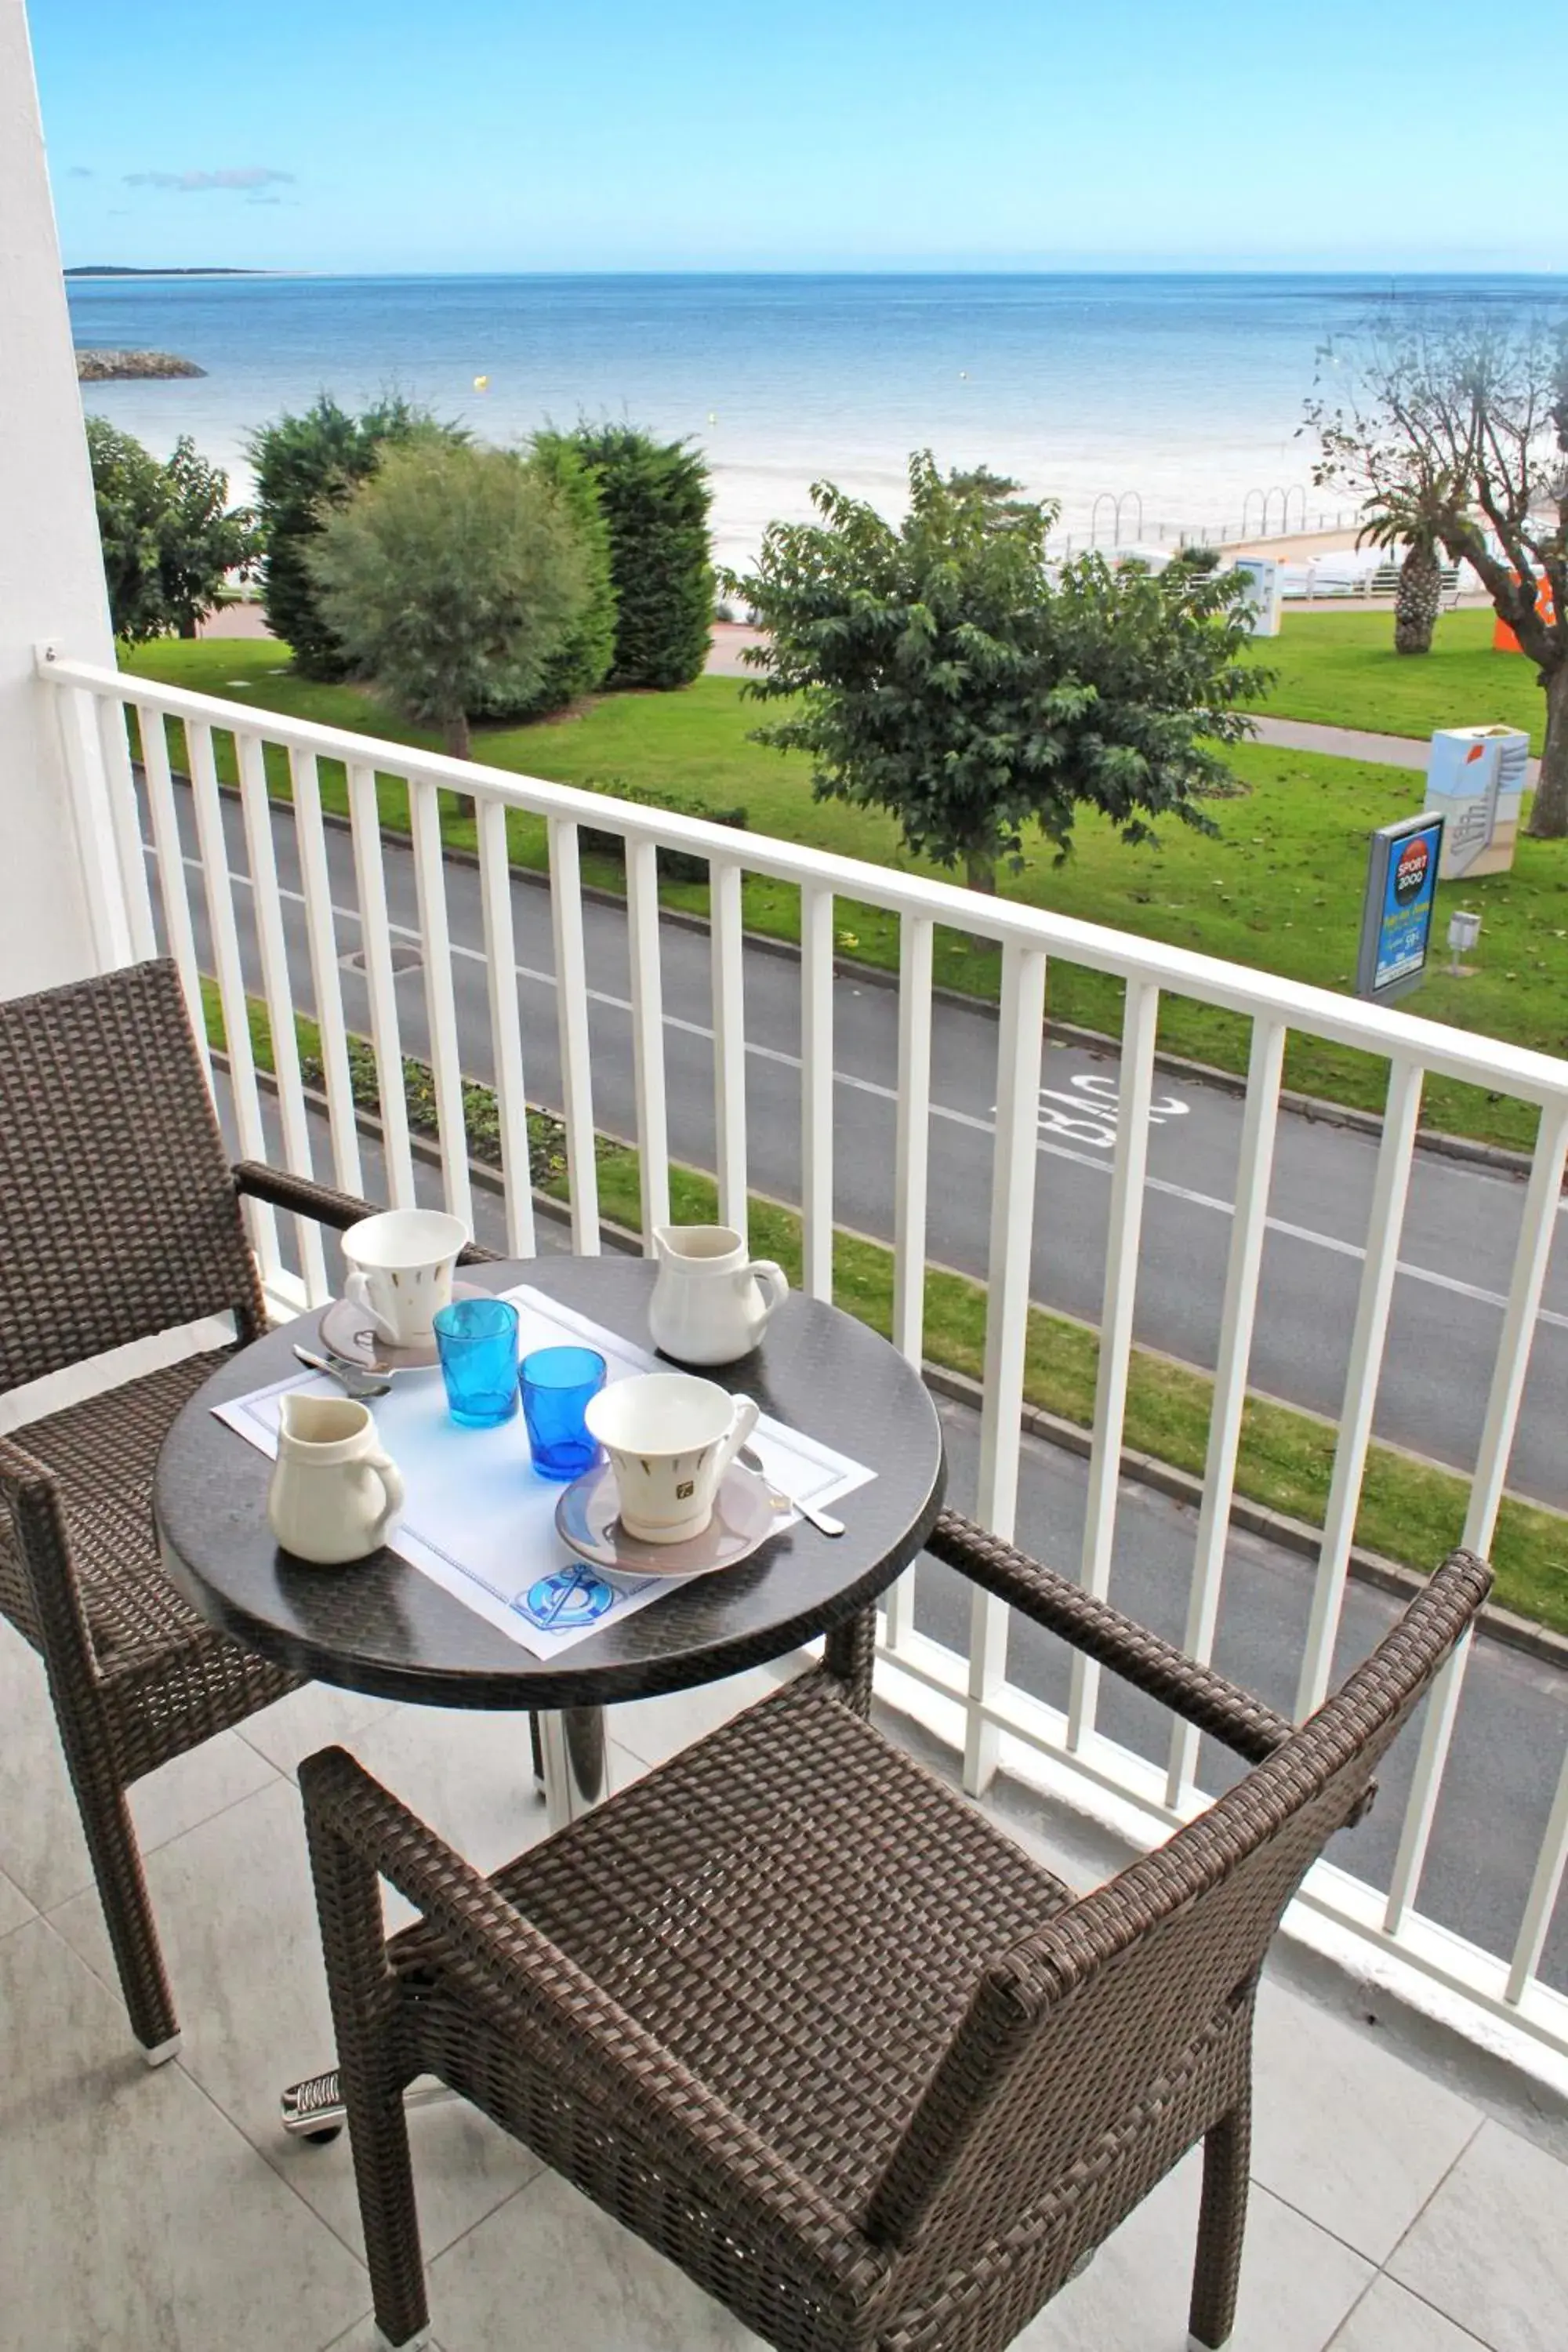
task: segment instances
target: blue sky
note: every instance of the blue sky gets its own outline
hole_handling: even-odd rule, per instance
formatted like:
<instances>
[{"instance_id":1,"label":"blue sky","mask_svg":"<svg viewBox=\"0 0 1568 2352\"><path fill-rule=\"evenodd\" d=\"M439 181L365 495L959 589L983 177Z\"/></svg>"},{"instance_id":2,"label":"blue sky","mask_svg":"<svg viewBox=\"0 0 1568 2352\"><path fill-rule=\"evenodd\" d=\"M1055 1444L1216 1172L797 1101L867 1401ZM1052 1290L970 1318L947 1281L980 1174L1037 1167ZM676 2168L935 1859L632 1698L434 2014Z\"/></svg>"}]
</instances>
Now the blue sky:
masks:
<instances>
[{"instance_id":1,"label":"blue sky","mask_svg":"<svg viewBox=\"0 0 1568 2352\"><path fill-rule=\"evenodd\" d=\"M1561 117L1550 89L1488 110L1497 53L1477 0L798 0L780 8L649 0L271 0L260 10L212 0L28 0L66 262L225 264L342 271L1137 266L1560 269L1568 265L1568 226L1549 161Z\"/></svg>"}]
</instances>

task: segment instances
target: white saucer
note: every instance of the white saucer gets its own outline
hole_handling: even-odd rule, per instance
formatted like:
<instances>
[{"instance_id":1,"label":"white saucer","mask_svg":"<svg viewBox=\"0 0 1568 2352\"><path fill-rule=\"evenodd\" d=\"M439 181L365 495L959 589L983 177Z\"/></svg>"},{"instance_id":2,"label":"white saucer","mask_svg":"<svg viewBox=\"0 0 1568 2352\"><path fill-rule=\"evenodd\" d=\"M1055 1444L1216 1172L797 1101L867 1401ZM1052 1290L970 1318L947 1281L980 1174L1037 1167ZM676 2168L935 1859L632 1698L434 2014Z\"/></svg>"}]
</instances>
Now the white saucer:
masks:
<instances>
[{"instance_id":1,"label":"white saucer","mask_svg":"<svg viewBox=\"0 0 1568 2352\"><path fill-rule=\"evenodd\" d=\"M440 1360L434 1335L428 1341L405 1347L385 1340L370 1320L364 1309L354 1301L336 1297L323 1309L318 1333L324 1350L356 1369L385 1377L401 1371L432 1368ZM457 1278L452 1285L452 1298L478 1298L494 1295L480 1286Z\"/></svg>"},{"instance_id":2,"label":"white saucer","mask_svg":"<svg viewBox=\"0 0 1568 2352\"><path fill-rule=\"evenodd\" d=\"M676 1544L654 1544L629 1535L619 1524L617 1489L612 1467L606 1463L589 1470L564 1489L555 1509L557 1533L574 1553L598 1567L641 1576L681 1578L733 1566L754 1552L779 1527L784 1515L775 1510L766 1482L742 1465L733 1464L721 1481L712 1517L703 1533Z\"/></svg>"}]
</instances>

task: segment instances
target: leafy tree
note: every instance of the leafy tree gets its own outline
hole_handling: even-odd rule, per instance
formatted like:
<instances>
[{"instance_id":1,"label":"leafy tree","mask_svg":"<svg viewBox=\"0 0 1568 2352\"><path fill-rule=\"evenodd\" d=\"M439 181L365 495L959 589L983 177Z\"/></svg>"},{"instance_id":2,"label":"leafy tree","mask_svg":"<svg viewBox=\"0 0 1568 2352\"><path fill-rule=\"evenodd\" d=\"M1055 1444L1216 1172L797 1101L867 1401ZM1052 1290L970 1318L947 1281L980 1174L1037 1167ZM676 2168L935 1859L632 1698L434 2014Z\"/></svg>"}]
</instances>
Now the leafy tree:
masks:
<instances>
[{"instance_id":1,"label":"leafy tree","mask_svg":"<svg viewBox=\"0 0 1568 2352\"><path fill-rule=\"evenodd\" d=\"M571 517L584 562L585 586L581 613L555 656L546 664L540 695L530 709L553 710L601 687L610 674L616 654L616 599L612 572L610 534L598 480L571 436L543 430L534 436L528 461L557 489Z\"/></svg>"},{"instance_id":2,"label":"leafy tree","mask_svg":"<svg viewBox=\"0 0 1568 2352\"><path fill-rule=\"evenodd\" d=\"M1324 354L1334 372L1331 393L1321 383L1306 411L1321 449L1314 478L1359 489L1374 513L1392 498L1429 500L1428 526L1454 562L1468 562L1535 670L1546 699L1545 743L1528 831L1538 837L1568 836L1568 329L1429 315L1409 326L1391 317L1375 325L1358 352ZM1541 609L1542 585L1551 598L1551 616Z\"/></svg>"},{"instance_id":3,"label":"leafy tree","mask_svg":"<svg viewBox=\"0 0 1568 2352\"><path fill-rule=\"evenodd\" d=\"M247 572L257 553L253 518L247 509L227 508L227 476L198 456L190 438L182 436L167 461L159 462L140 442L100 415L89 415L86 425L104 565L113 625L117 636L134 644L173 633L194 638L200 619L221 601L227 573Z\"/></svg>"},{"instance_id":4,"label":"leafy tree","mask_svg":"<svg viewBox=\"0 0 1568 2352\"><path fill-rule=\"evenodd\" d=\"M460 441L467 437L460 428L445 425L400 395L389 395L356 416L324 393L302 415L285 414L251 435L246 450L254 473L263 545L262 600L269 629L291 647L296 666L304 675L321 679L342 678L349 667L344 646L321 615L307 553L327 514L374 473L385 449L432 437Z\"/></svg>"},{"instance_id":5,"label":"leafy tree","mask_svg":"<svg viewBox=\"0 0 1568 2352\"><path fill-rule=\"evenodd\" d=\"M1145 839L1162 814L1212 832L1201 799L1233 785L1215 745L1237 740L1250 727L1235 705L1269 675L1237 663L1248 635L1244 578L1175 561L1160 575L1133 563L1115 571L1091 553L1047 573L1044 543L1058 509L1014 497L1015 486L983 473L941 477L929 452L911 457L910 512L900 527L826 483L812 490L820 522L770 526L755 574L725 584L753 608L768 639L746 656L760 673L745 691L788 703L787 716L756 731L755 740L812 755L816 796L886 810L899 821L909 851L962 869L972 887L994 890L999 859L1021 864L1025 827L1035 824L1066 857L1079 805L1100 810L1131 843Z\"/></svg>"},{"instance_id":6,"label":"leafy tree","mask_svg":"<svg viewBox=\"0 0 1568 2352\"><path fill-rule=\"evenodd\" d=\"M701 674L707 661L713 613L713 584L708 520L712 498L704 459L682 442L664 443L628 425L584 425L568 436L595 476L609 531L617 616L612 684L668 689L689 684Z\"/></svg>"},{"instance_id":7,"label":"leafy tree","mask_svg":"<svg viewBox=\"0 0 1568 2352\"><path fill-rule=\"evenodd\" d=\"M588 588L588 570L570 505L562 488L510 454L425 436L390 450L346 504L329 510L304 557L323 619L353 667L391 707L418 724L438 726L455 756L468 757L471 717L527 708L537 699L546 671L580 622Z\"/></svg>"}]
</instances>

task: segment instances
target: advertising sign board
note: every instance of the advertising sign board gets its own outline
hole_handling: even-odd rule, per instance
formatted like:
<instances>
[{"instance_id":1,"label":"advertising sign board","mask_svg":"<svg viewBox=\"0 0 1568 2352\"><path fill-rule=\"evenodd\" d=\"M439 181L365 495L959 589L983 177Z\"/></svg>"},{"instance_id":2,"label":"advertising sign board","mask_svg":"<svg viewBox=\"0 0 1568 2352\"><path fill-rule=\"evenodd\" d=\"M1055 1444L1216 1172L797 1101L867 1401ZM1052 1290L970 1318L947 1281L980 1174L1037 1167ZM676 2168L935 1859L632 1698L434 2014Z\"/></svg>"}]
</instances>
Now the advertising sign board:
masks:
<instances>
[{"instance_id":1,"label":"advertising sign board","mask_svg":"<svg viewBox=\"0 0 1568 2352\"><path fill-rule=\"evenodd\" d=\"M1440 879L1447 881L1510 870L1512 866L1528 769L1529 738L1523 731L1502 727L1439 730L1433 733L1426 772L1426 811L1446 818Z\"/></svg>"},{"instance_id":2,"label":"advertising sign board","mask_svg":"<svg viewBox=\"0 0 1568 2352\"><path fill-rule=\"evenodd\" d=\"M1371 837L1357 979L1357 993L1375 1001L1388 1002L1419 984L1424 975L1430 940L1443 840L1444 816L1426 813L1379 828Z\"/></svg>"},{"instance_id":3,"label":"advertising sign board","mask_svg":"<svg viewBox=\"0 0 1568 2352\"><path fill-rule=\"evenodd\" d=\"M1282 623L1282 566L1270 558L1245 557L1237 559L1235 568L1247 579L1248 587L1246 608L1250 616L1251 635L1273 636L1280 634Z\"/></svg>"}]
</instances>

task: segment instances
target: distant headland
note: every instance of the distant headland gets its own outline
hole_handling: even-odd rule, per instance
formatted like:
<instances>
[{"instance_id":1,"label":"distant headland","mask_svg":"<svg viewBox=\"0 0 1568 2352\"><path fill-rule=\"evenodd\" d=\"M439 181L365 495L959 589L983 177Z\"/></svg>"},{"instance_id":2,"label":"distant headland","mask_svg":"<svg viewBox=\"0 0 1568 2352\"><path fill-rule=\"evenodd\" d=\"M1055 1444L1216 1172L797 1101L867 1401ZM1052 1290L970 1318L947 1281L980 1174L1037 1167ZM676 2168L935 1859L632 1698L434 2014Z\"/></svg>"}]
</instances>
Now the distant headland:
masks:
<instances>
[{"instance_id":1,"label":"distant headland","mask_svg":"<svg viewBox=\"0 0 1568 2352\"><path fill-rule=\"evenodd\" d=\"M68 279L97 278L218 278L265 277L296 274L252 268L201 266L195 267L148 268L115 265L82 265L66 268L63 274Z\"/></svg>"},{"instance_id":2,"label":"distant headland","mask_svg":"<svg viewBox=\"0 0 1568 2352\"><path fill-rule=\"evenodd\" d=\"M195 362L174 354L153 350L79 348L75 353L79 382L96 383L128 380L199 378L208 372Z\"/></svg>"}]
</instances>

